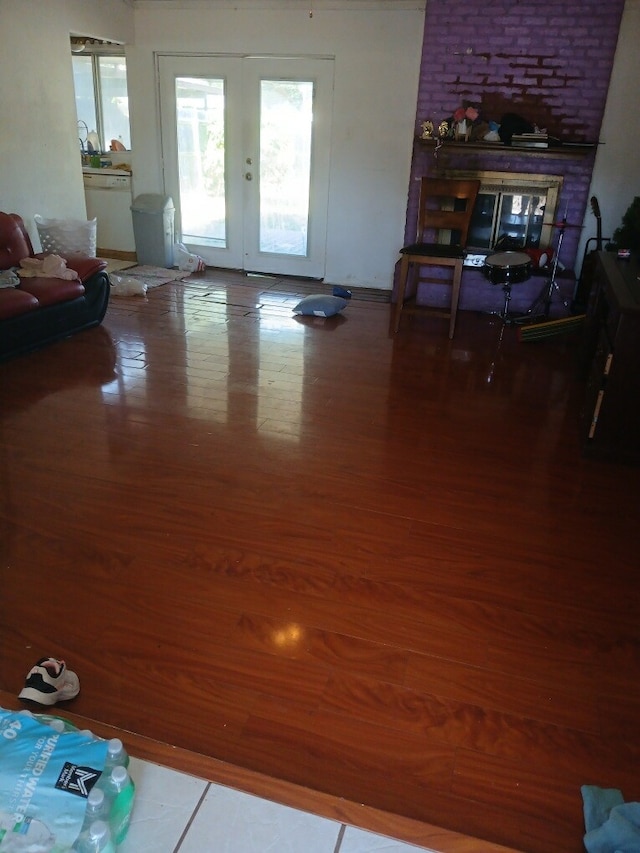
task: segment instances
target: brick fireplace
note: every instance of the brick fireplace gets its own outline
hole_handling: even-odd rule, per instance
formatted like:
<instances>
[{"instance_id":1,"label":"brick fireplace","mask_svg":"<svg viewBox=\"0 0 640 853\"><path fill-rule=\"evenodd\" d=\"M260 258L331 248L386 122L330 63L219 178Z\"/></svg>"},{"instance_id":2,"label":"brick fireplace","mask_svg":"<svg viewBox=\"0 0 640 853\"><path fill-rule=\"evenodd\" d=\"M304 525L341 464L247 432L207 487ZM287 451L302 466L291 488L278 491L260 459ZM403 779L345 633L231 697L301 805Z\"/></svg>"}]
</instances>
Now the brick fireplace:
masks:
<instances>
[{"instance_id":1,"label":"brick fireplace","mask_svg":"<svg viewBox=\"0 0 640 853\"><path fill-rule=\"evenodd\" d=\"M508 0L429 0L426 6L424 35L416 116L415 137L404 240L414 240L420 176L456 173L509 173L534 176L549 175L562 177L555 203L554 218L566 216L568 223L559 260L568 271L574 269L580 235L588 205L589 188L623 8L625 0L583 0L559 5L550 0L534 0L526 5ZM481 118L498 123L507 112L516 113L566 144L555 149L523 149L495 143L446 141L435 157L435 144L420 141L422 121L431 120L436 126L466 102L478 106ZM481 310L500 306L501 289L491 286L477 269L464 271L460 307ZM524 307L541 286L539 278L514 288L514 308ZM447 295L436 287L419 293L419 301L446 304ZM552 245L557 245L557 228L550 235Z\"/></svg>"}]
</instances>

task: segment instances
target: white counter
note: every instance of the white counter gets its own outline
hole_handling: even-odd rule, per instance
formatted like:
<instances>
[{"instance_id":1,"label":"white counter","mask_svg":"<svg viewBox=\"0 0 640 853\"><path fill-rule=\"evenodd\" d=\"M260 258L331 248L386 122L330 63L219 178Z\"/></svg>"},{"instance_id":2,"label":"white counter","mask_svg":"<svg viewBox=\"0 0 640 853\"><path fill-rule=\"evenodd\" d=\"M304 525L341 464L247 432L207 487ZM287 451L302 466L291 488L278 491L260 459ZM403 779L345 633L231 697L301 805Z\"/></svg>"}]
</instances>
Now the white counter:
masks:
<instances>
[{"instance_id":1,"label":"white counter","mask_svg":"<svg viewBox=\"0 0 640 853\"><path fill-rule=\"evenodd\" d=\"M83 166L82 169L83 174L100 174L123 175L131 175L131 171L124 169L117 169L110 167L100 168L96 168L87 166Z\"/></svg>"}]
</instances>

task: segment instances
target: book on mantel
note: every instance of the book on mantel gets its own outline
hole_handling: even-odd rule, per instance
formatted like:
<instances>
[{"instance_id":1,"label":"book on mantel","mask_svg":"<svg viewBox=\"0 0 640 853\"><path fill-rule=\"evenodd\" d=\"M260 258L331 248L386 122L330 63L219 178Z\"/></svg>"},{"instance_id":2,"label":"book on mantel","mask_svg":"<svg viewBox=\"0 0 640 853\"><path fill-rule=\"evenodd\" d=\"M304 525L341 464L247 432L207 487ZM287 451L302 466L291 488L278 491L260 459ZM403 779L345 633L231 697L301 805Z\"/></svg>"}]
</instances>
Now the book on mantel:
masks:
<instances>
[{"instance_id":1,"label":"book on mantel","mask_svg":"<svg viewBox=\"0 0 640 853\"><path fill-rule=\"evenodd\" d=\"M515 147L540 148L547 148L551 145L560 143L559 141L545 133L523 133L521 134L513 134L511 138L511 144Z\"/></svg>"}]
</instances>

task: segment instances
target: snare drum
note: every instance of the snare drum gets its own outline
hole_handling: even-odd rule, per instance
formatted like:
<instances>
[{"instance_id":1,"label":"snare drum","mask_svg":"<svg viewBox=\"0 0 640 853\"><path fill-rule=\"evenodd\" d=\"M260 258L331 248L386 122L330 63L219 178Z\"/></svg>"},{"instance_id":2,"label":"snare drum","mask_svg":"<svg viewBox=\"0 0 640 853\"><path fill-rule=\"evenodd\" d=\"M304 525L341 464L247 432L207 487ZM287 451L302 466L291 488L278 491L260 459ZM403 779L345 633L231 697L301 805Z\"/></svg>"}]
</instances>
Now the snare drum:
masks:
<instances>
[{"instance_id":1,"label":"snare drum","mask_svg":"<svg viewBox=\"0 0 640 853\"><path fill-rule=\"evenodd\" d=\"M483 267L483 274L493 284L498 285L513 284L523 282L529 279L531 275L532 259L526 253L513 251L505 251L488 256Z\"/></svg>"}]
</instances>

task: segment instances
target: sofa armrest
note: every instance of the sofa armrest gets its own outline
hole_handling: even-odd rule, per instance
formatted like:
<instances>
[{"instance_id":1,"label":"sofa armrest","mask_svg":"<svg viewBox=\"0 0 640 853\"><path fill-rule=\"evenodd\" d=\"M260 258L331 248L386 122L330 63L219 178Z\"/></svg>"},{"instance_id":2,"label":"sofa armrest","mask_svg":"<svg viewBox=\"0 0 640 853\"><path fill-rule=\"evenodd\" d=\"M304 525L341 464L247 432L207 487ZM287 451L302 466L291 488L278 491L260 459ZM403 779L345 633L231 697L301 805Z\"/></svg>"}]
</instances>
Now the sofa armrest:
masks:
<instances>
[{"instance_id":1,"label":"sofa armrest","mask_svg":"<svg viewBox=\"0 0 640 853\"><path fill-rule=\"evenodd\" d=\"M79 255L70 255L64 258L67 263L67 267L75 271L83 283L89 278L97 273L105 270L107 266L107 262L102 259L94 257L87 257Z\"/></svg>"}]
</instances>

